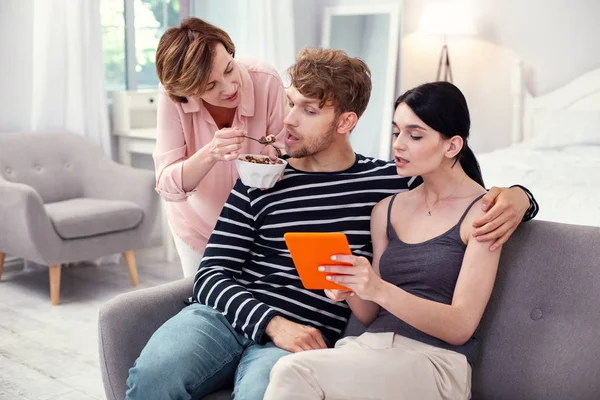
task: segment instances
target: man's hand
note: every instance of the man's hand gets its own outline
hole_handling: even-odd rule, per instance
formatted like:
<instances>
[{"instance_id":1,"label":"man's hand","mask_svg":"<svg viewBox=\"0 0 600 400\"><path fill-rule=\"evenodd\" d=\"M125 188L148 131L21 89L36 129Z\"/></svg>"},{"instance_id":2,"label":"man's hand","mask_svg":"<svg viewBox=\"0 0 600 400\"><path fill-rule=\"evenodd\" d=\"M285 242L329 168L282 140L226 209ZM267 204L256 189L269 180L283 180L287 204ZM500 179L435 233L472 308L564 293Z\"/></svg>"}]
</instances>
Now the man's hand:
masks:
<instances>
[{"instance_id":1,"label":"man's hand","mask_svg":"<svg viewBox=\"0 0 600 400\"><path fill-rule=\"evenodd\" d=\"M320 349L326 349L327 346L319 330L315 328L302 325L288 320L280 316L274 316L266 327L266 332L276 346L280 348L294 353L296 352Z\"/></svg>"},{"instance_id":2,"label":"man's hand","mask_svg":"<svg viewBox=\"0 0 600 400\"><path fill-rule=\"evenodd\" d=\"M490 247L490 251L493 251L508 241L509 238L521 222L530 204L529 199L523 190L517 187L509 188L504 188L492 187L488 193L482 199L482 210L487 211L484 216L473 222L473 227L477 228L472 234L479 242L495 240Z\"/></svg>"}]
</instances>

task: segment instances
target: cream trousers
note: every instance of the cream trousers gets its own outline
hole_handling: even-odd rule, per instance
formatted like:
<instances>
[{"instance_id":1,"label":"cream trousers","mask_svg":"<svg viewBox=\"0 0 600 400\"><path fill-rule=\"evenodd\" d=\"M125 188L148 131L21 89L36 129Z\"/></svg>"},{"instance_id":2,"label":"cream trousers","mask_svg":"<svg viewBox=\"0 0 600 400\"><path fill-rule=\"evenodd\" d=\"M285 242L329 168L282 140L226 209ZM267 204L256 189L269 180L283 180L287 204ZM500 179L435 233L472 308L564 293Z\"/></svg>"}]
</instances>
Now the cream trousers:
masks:
<instances>
[{"instance_id":1,"label":"cream trousers","mask_svg":"<svg viewBox=\"0 0 600 400\"><path fill-rule=\"evenodd\" d=\"M306 351L285 356L277 362L271 372L269 385L264 400L326 399L365 400L369 399L418 400L442 399L455 400L470 399L471 379L471 368L463 354L425 344L393 333L366 333L358 337L348 337L337 342L334 349Z\"/></svg>"}]
</instances>

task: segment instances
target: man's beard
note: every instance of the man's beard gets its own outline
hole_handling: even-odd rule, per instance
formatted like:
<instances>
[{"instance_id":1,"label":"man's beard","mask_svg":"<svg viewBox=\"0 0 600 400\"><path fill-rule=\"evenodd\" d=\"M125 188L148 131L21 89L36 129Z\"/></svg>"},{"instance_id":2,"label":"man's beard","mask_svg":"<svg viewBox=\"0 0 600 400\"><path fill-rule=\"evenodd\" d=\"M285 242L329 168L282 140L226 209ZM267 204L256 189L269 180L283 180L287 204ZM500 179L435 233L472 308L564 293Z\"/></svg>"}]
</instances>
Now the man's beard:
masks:
<instances>
[{"instance_id":1,"label":"man's beard","mask_svg":"<svg viewBox=\"0 0 600 400\"><path fill-rule=\"evenodd\" d=\"M311 156L316 154L328 148L333 141L335 126L333 123L332 125L326 133L326 134L317 136L312 142L307 144L303 144L299 149L291 151L286 148L286 151L289 156L295 158L301 158Z\"/></svg>"}]
</instances>

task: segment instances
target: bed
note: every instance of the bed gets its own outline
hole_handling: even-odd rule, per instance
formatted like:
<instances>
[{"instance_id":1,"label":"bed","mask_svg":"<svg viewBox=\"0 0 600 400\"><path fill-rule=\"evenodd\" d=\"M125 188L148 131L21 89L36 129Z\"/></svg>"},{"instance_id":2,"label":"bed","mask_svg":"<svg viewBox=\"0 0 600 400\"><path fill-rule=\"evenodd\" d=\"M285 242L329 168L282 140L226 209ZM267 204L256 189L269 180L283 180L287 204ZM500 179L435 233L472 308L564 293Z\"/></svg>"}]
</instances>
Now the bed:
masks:
<instances>
[{"instance_id":1,"label":"bed","mask_svg":"<svg viewBox=\"0 0 600 400\"><path fill-rule=\"evenodd\" d=\"M600 226L600 69L590 71L562 87L542 96L533 97L525 88L523 78L523 63L519 60L516 64L513 85L513 103L512 146L488 153L477 154L486 186L507 186L518 183L528 187L534 194L540 205L540 210L537 219L583 225Z\"/></svg>"}]
</instances>

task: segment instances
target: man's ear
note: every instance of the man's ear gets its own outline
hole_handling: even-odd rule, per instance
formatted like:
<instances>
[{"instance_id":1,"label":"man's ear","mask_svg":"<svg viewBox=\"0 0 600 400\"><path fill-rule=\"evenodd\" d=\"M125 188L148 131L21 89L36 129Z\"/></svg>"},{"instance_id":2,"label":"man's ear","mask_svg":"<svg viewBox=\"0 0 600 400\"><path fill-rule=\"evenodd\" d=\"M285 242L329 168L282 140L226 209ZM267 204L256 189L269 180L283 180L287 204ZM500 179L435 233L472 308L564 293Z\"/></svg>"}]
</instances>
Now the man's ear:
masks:
<instances>
[{"instance_id":1,"label":"man's ear","mask_svg":"<svg viewBox=\"0 0 600 400\"><path fill-rule=\"evenodd\" d=\"M336 123L337 132L341 134L346 134L351 132L356 125L358 121L358 117L356 113L352 112L343 112L338 118L337 125Z\"/></svg>"},{"instance_id":2,"label":"man's ear","mask_svg":"<svg viewBox=\"0 0 600 400\"><path fill-rule=\"evenodd\" d=\"M452 159L456 157L460 152L464 144L464 141L462 137L458 135L454 136L448 140L447 144L448 146L446 151L445 156Z\"/></svg>"}]
</instances>

